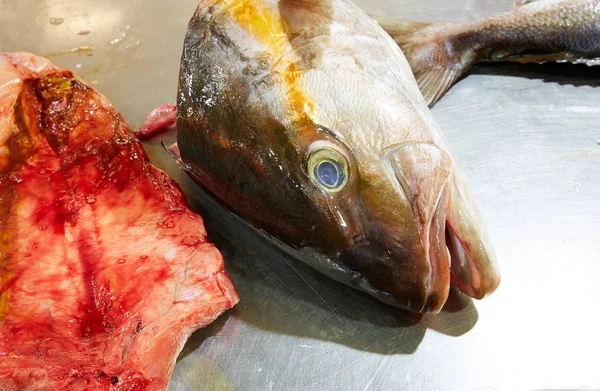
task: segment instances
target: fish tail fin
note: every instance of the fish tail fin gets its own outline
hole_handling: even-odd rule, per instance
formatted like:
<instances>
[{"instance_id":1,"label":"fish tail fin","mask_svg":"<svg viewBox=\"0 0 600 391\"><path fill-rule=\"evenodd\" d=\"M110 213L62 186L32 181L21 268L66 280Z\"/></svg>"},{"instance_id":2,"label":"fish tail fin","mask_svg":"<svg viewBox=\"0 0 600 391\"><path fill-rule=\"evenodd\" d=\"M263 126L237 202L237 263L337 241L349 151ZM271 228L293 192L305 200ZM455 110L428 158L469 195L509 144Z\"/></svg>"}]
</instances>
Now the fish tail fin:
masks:
<instances>
[{"instance_id":1,"label":"fish tail fin","mask_svg":"<svg viewBox=\"0 0 600 391\"><path fill-rule=\"evenodd\" d=\"M429 107L433 106L447 91L456 81L476 60L475 51L471 49L460 50L456 48L457 44L453 38L455 32L459 25L451 24L436 24L413 22L397 21L374 17L379 24L394 40L399 45L408 61L421 91Z\"/></svg>"}]
</instances>

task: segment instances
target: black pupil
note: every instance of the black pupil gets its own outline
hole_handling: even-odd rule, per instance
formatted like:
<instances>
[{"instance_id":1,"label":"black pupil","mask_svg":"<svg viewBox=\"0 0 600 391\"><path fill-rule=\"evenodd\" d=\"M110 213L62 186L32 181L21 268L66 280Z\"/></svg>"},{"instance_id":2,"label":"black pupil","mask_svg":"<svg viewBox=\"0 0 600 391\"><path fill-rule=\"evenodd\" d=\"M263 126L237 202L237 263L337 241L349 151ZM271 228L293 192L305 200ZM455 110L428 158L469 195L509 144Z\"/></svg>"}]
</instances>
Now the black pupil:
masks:
<instances>
[{"instance_id":1,"label":"black pupil","mask_svg":"<svg viewBox=\"0 0 600 391\"><path fill-rule=\"evenodd\" d=\"M329 161L323 161L315 167L315 175L323 185L330 188L334 188L339 186L343 181L343 172L339 169L337 164L333 162Z\"/></svg>"}]
</instances>

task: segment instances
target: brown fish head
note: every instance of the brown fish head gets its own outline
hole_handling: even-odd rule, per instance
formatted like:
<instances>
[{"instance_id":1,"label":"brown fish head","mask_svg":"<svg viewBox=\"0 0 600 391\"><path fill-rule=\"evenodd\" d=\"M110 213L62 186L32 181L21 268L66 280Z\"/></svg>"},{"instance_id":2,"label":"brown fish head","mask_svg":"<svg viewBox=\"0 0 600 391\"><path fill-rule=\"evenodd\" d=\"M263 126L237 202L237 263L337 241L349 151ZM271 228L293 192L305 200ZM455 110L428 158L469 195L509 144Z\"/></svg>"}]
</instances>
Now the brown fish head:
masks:
<instances>
[{"instance_id":1,"label":"brown fish head","mask_svg":"<svg viewBox=\"0 0 600 391\"><path fill-rule=\"evenodd\" d=\"M498 282L493 256L465 183L399 49L377 24L350 2L336 1L319 2L238 0L232 3L201 5L189 24L182 59L178 100L178 142L184 166L194 179L241 216L272 237L300 259L333 278L362 290L389 304L417 312L438 311L446 301L451 280L466 293L478 298L492 291Z\"/></svg>"}]
</instances>

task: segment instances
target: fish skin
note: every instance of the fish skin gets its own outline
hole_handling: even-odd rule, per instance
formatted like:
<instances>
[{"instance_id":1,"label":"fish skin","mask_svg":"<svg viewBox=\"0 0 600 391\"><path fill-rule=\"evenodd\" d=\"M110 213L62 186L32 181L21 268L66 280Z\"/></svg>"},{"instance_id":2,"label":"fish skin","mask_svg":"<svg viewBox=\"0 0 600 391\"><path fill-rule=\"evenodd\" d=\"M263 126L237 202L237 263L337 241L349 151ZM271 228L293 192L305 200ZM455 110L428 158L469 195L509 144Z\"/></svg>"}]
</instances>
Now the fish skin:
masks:
<instances>
[{"instance_id":1,"label":"fish skin","mask_svg":"<svg viewBox=\"0 0 600 391\"><path fill-rule=\"evenodd\" d=\"M600 64L600 0L535 0L515 4L511 11L482 20L463 24L448 23L436 24L401 22L374 17L401 47L409 62L422 92L430 107L437 102L458 78L477 62L490 61L507 61L523 63L557 61L587 64L591 66Z\"/></svg>"},{"instance_id":2,"label":"fish skin","mask_svg":"<svg viewBox=\"0 0 600 391\"><path fill-rule=\"evenodd\" d=\"M177 141L183 169L197 182L235 212L274 239L287 252L334 279L364 291L389 304L416 312L438 312L445 303L451 282L473 297L481 298L495 290L500 278L494 254L464 176L449 152L441 132L422 97L407 62L397 45L373 20L348 0L303 1L299 0L207 0L200 3L188 26L181 63L177 108ZM331 192L319 185L308 169L313 153L334 153L334 161L344 167L348 183L339 191ZM446 245L447 234L464 252L453 251L452 265Z\"/></svg>"}]
</instances>

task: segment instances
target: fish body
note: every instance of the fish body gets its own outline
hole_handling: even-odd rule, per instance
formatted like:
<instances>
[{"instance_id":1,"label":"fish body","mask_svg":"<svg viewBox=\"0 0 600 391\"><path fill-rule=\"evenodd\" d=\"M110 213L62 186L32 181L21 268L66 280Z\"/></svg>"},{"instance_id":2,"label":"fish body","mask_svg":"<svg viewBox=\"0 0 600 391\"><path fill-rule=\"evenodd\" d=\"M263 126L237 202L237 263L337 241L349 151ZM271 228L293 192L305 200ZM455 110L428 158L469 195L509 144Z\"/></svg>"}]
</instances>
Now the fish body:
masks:
<instances>
[{"instance_id":1,"label":"fish body","mask_svg":"<svg viewBox=\"0 0 600 391\"><path fill-rule=\"evenodd\" d=\"M450 282L477 299L493 292L500 280L493 252L464 177L450 153L439 128L422 97L407 62L394 41L374 21L348 0L207 0L200 3L188 26L181 63L177 108L177 141L183 167L202 187L309 265L337 280L364 291L389 304L417 312L438 312L448 297Z\"/></svg>"},{"instance_id":2,"label":"fish body","mask_svg":"<svg viewBox=\"0 0 600 391\"><path fill-rule=\"evenodd\" d=\"M237 303L238 297L225 271L221 253L208 241L201 217L189 210L179 188L165 173L150 165L141 144L130 131L125 121L107 99L68 71L61 70L46 60L26 53L0 53L0 390L166 390L177 356L188 336Z\"/></svg>"},{"instance_id":3,"label":"fish body","mask_svg":"<svg viewBox=\"0 0 600 391\"><path fill-rule=\"evenodd\" d=\"M455 81L475 63L485 61L509 61L525 63L532 62L565 61L590 65L600 65L600 0L534 0L515 4L511 11L482 20L464 24L448 23L436 24L401 22L376 18L381 26L396 40L409 61L423 95L431 107L451 86Z\"/></svg>"}]
</instances>

